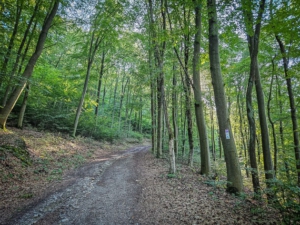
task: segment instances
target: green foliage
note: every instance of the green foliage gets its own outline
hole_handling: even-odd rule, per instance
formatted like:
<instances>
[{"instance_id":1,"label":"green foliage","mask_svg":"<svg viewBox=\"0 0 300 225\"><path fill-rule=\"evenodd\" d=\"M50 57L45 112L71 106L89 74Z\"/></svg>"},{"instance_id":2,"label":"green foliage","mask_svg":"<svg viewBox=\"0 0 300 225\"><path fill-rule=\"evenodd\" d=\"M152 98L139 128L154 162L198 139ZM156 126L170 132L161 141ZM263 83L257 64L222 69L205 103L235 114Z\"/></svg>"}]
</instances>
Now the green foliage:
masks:
<instances>
[{"instance_id":1,"label":"green foliage","mask_svg":"<svg viewBox=\"0 0 300 225\"><path fill-rule=\"evenodd\" d=\"M279 180L276 180L273 187L273 192L277 194L278 200L273 203L273 206L278 209L281 213L285 224L296 224L300 222L300 204L299 199L300 193L300 189L296 184L283 182Z\"/></svg>"},{"instance_id":2,"label":"green foliage","mask_svg":"<svg viewBox=\"0 0 300 225\"><path fill-rule=\"evenodd\" d=\"M167 173L167 178L171 179L172 178L176 178L177 177L176 174L170 173L168 175Z\"/></svg>"},{"instance_id":3,"label":"green foliage","mask_svg":"<svg viewBox=\"0 0 300 225\"><path fill-rule=\"evenodd\" d=\"M28 166L32 164L32 161L30 157L29 152L25 149L19 147L4 145L0 147L1 156L0 160L5 160L7 152L8 152L12 153L15 157L21 160L24 164L24 165Z\"/></svg>"},{"instance_id":4,"label":"green foliage","mask_svg":"<svg viewBox=\"0 0 300 225\"><path fill-rule=\"evenodd\" d=\"M33 197L33 193L25 193L21 195L20 194L19 198L28 199L32 198Z\"/></svg>"}]
</instances>

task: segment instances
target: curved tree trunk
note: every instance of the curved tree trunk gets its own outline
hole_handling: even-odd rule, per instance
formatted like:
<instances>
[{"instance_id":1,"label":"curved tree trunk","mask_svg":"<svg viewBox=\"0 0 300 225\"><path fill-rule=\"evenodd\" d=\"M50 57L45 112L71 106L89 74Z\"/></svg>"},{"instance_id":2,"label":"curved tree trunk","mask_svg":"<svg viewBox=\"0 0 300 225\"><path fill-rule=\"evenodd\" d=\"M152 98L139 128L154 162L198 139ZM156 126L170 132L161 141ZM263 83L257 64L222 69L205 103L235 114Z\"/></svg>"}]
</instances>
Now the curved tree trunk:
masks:
<instances>
[{"instance_id":1,"label":"curved tree trunk","mask_svg":"<svg viewBox=\"0 0 300 225\"><path fill-rule=\"evenodd\" d=\"M27 81L31 76L35 65L38 59L42 52L45 41L52 22L56 14L59 4L59 0L53 0L54 3L50 13L46 19L45 18L44 24L40 33L36 48L27 65L22 75L22 79L20 79L20 81L18 85L13 92L8 100L6 106L1 109L0 114L0 125L2 129L5 129L7 119L12 110L20 96L26 85Z\"/></svg>"}]
</instances>

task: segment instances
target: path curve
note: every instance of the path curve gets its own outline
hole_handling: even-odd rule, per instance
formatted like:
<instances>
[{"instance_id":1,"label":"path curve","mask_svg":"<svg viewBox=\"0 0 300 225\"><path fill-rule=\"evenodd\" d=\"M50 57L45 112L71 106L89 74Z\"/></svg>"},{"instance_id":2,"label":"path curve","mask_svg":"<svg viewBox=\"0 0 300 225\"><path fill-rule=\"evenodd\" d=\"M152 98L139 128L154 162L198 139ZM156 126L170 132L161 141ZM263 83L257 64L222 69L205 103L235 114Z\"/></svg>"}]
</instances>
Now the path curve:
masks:
<instances>
[{"instance_id":1,"label":"path curve","mask_svg":"<svg viewBox=\"0 0 300 225\"><path fill-rule=\"evenodd\" d=\"M40 225L56 224L67 225L71 224L77 225L90 224L88 225L117 224L134 224L139 219L135 217L136 206L140 196L141 188L138 182L139 176L139 169L142 164L142 159L149 148L148 146L140 146L128 150L120 154L114 155L107 159L81 167L68 177L69 180L73 178L74 182L60 190L50 195L35 205L21 213L6 224L9 225L27 225L31 224Z\"/></svg>"}]
</instances>

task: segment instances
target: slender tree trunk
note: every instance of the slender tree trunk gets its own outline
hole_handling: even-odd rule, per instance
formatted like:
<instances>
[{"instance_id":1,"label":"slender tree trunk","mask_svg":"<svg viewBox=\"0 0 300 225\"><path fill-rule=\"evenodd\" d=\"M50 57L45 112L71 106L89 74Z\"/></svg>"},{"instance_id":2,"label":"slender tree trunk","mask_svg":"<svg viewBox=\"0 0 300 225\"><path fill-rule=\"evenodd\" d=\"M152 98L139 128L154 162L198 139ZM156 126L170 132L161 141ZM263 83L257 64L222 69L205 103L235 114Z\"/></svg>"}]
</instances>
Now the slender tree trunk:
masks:
<instances>
[{"instance_id":1,"label":"slender tree trunk","mask_svg":"<svg viewBox=\"0 0 300 225\"><path fill-rule=\"evenodd\" d=\"M59 4L59 0L53 0L54 4L48 17L45 19L44 24L40 33L38 41L36 47L35 51L29 60L29 61L22 75L22 79L20 79L20 81L18 85L13 92L8 100L6 105L0 110L0 125L2 129L5 129L7 119L12 110L20 96L26 85L27 81L31 76L35 65L38 59L42 52L43 48L47 35L49 29L57 11Z\"/></svg>"},{"instance_id":2,"label":"slender tree trunk","mask_svg":"<svg viewBox=\"0 0 300 225\"><path fill-rule=\"evenodd\" d=\"M201 165L201 169L200 173L207 175L210 173L210 163L209 150L208 137L207 135L205 119L203 111L202 93L201 89L200 70L200 50L201 28L201 16L202 5L201 0L194 0L195 8L195 27L196 31L194 43L193 71L193 82L195 102L195 111L200 147Z\"/></svg>"},{"instance_id":3,"label":"slender tree trunk","mask_svg":"<svg viewBox=\"0 0 300 225\"><path fill-rule=\"evenodd\" d=\"M86 75L82 93L80 101L78 106L77 109L75 117L74 126L72 136L75 137L79 121L79 119L84 101L85 96L87 91L90 74L96 52L102 40L103 39L98 36L96 39L94 31L93 31L90 43L89 49L88 62Z\"/></svg>"},{"instance_id":4,"label":"slender tree trunk","mask_svg":"<svg viewBox=\"0 0 300 225\"><path fill-rule=\"evenodd\" d=\"M162 95L164 84L164 74L163 70L164 58L164 54L166 45L166 41L162 41L162 43L160 47L157 40L157 35L154 20L154 15L153 11L152 0L148 0L149 5L150 23L150 27L152 31L152 43L154 50L154 56L156 60L156 66L158 70L157 85L157 154L157 158L161 158L162 156L162 140L163 130L162 132L163 126L163 100ZM164 32L166 29L166 22L164 5L164 1L162 0L161 1L161 6L160 4L161 10L162 20L162 28Z\"/></svg>"},{"instance_id":5,"label":"slender tree trunk","mask_svg":"<svg viewBox=\"0 0 300 225\"><path fill-rule=\"evenodd\" d=\"M174 134L174 149L175 157L177 157L178 153L178 134L177 117L178 102L177 97L177 83L176 76L175 65L173 65L173 84L172 101L172 118Z\"/></svg>"},{"instance_id":6,"label":"slender tree trunk","mask_svg":"<svg viewBox=\"0 0 300 225\"><path fill-rule=\"evenodd\" d=\"M245 164L246 174L248 178L249 176L248 159L247 152L247 148L246 144L244 131L243 128L243 116L244 114L242 109L243 107L240 103L240 94L238 94L237 97L237 103L239 118L239 130L241 135L242 147L244 155L245 160ZM241 92L241 90L237 90L240 92ZM255 150L255 147L254 148ZM256 160L255 161L256 163Z\"/></svg>"},{"instance_id":7,"label":"slender tree trunk","mask_svg":"<svg viewBox=\"0 0 300 225\"><path fill-rule=\"evenodd\" d=\"M97 91L96 107L95 110L95 116L98 116L100 100L100 94L102 82L103 77L104 73L104 68L105 54L106 56L105 50L103 50L102 55L101 61L101 65L99 75Z\"/></svg>"},{"instance_id":8,"label":"slender tree trunk","mask_svg":"<svg viewBox=\"0 0 300 225\"><path fill-rule=\"evenodd\" d=\"M254 115L254 111L252 105L252 93L254 81L255 78L253 76L249 76L248 84L246 94L247 115L249 127L249 147L248 151L250 162L251 171L252 179L252 183L254 191L256 194L260 194L260 187L258 173L258 168L256 158L256 147L255 149L256 141L256 128Z\"/></svg>"},{"instance_id":9,"label":"slender tree trunk","mask_svg":"<svg viewBox=\"0 0 300 225\"><path fill-rule=\"evenodd\" d=\"M24 46L34 19L38 11L39 7L39 5L41 1L38 1L35 6L34 11L30 19L26 29L20 45L18 49L18 50L15 62L13 66L12 72L10 74L9 80L7 84L4 96L2 100L2 106L5 106L6 103L10 92L13 88L12 82L14 77L15 76L16 76L17 69L19 65L19 61L21 57L22 51ZM5 68L4 70L6 70L6 65ZM22 56L25 57L25 56L26 55ZM4 71L3 71L4 73L6 72ZM10 51L9 54L10 56Z\"/></svg>"},{"instance_id":10,"label":"slender tree trunk","mask_svg":"<svg viewBox=\"0 0 300 225\"><path fill-rule=\"evenodd\" d=\"M102 105L106 104L105 103L106 89L105 85L104 87L102 99Z\"/></svg>"},{"instance_id":11,"label":"slender tree trunk","mask_svg":"<svg viewBox=\"0 0 300 225\"><path fill-rule=\"evenodd\" d=\"M191 90L191 83L189 74L188 70L189 54L189 49L190 37L189 30L184 36L184 68L183 66L185 81L186 106L187 126L189 145L189 157L188 162L189 166L193 166L194 147L193 132L193 125L192 108L192 104L191 99L192 95ZM184 7L184 24L187 29L189 29L188 26L188 22L186 22L190 20L190 12L186 13L186 9Z\"/></svg>"},{"instance_id":12,"label":"slender tree trunk","mask_svg":"<svg viewBox=\"0 0 300 225\"><path fill-rule=\"evenodd\" d=\"M278 34L275 35L275 36L281 51L284 70L287 88L288 92L290 108L293 132L294 151L296 162L297 177L298 183L298 187L300 187L300 149L299 134L298 127L297 112L295 102L291 78L289 75L288 70L288 62L287 53L285 49L285 47Z\"/></svg>"},{"instance_id":13,"label":"slender tree trunk","mask_svg":"<svg viewBox=\"0 0 300 225\"><path fill-rule=\"evenodd\" d=\"M175 154L174 151L174 136L173 131L171 127L168 114L168 110L166 101L164 91L164 86L162 90L163 103L164 109L165 121L168 132L168 139L169 157L169 164L170 162L169 169L169 173L174 174L176 174Z\"/></svg>"},{"instance_id":14,"label":"slender tree trunk","mask_svg":"<svg viewBox=\"0 0 300 225\"><path fill-rule=\"evenodd\" d=\"M215 143L215 139L214 132L215 134L214 123L214 116L213 109L210 109L210 113L211 125L211 148L213 160L216 161L216 152ZM201 151L201 148L200 149Z\"/></svg>"},{"instance_id":15,"label":"slender tree trunk","mask_svg":"<svg viewBox=\"0 0 300 225\"><path fill-rule=\"evenodd\" d=\"M223 149L221 137L220 133L220 129L219 131L218 141L219 145L219 158L222 159L222 153Z\"/></svg>"},{"instance_id":16,"label":"slender tree trunk","mask_svg":"<svg viewBox=\"0 0 300 225\"><path fill-rule=\"evenodd\" d=\"M118 114L119 120L119 131L120 133L121 126L122 112L123 102L126 91L126 89L130 81L130 77L127 77L126 82L124 85L124 81L123 79L122 86L122 90L120 98L119 111L119 116Z\"/></svg>"},{"instance_id":17,"label":"slender tree trunk","mask_svg":"<svg viewBox=\"0 0 300 225\"><path fill-rule=\"evenodd\" d=\"M113 100L112 107L113 105L112 113L111 124L111 128L115 127L114 126L115 108L116 110L116 100L117 92L119 81L119 74L118 74L116 79L114 91Z\"/></svg>"},{"instance_id":18,"label":"slender tree trunk","mask_svg":"<svg viewBox=\"0 0 300 225\"><path fill-rule=\"evenodd\" d=\"M279 130L281 146L283 157L285 168L285 170L288 180L290 180L290 172L289 166L286 155L284 139L283 124L282 118L283 112L283 108L282 101L280 97L281 95L282 97L281 90L281 83L280 85L278 77L276 74L276 82L278 89L277 87L278 97L279 95L278 103L280 115L279 124Z\"/></svg>"},{"instance_id":19,"label":"slender tree trunk","mask_svg":"<svg viewBox=\"0 0 300 225\"><path fill-rule=\"evenodd\" d=\"M243 191L243 185L241 172L239 163L237 155L236 147L231 128L230 120L228 112L226 100L223 80L221 72L219 56L219 45L218 28L217 21L216 4L216 0L207 0L208 13L209 27L209 51L210 67L213 86L219 126L225 157L227 172L227 190L232 193L237 193Z\"/></svg>"},{"instance_id":20,"label":"slender tree trunk","mask_svg":"<svg viewBox=\"0 0 300 225\"><path fill-rule=\"evenodd\" d=\"M264 165L265 175L267 182L267 186L270 187L273 185L271 183L274 177L274 171L271 154L270 149L269 131L268 130L267 119L265 111L264 95L262 89L258 68L258 66L257 65L256 72L256 78L255 82L256 86L256 92L258 104L259 118L261 130L261 136L262 146ZM270 194L270 198L274 198L271 196Z\"/></svg>"},{"instance_id":21,"label":"slender tree trunk","mask_svg":"<svg viewBox=\"0 0 300 225\"><path fill-rule=\"evenodd\" d=\"M181 104L181 117L182 121L181 124L183 125L182 128L182 132L181 136L182 142L182 159L184 158L186 150L185 144L186 140L186 124L187 118L184 112L183 107L184 109L183 104ZM181 97L182 99L182 96Z\"/></svg>"},{"instance_id":22,"label":"slender tree trunk","mask_svg":"<svg viewBox=\"0 0 300 225\"><path fill-rule=\"evenodd\" d=\"M11 53L14 46L14 41L15 41L19 26L20 19L23 8L24 1L22 0L17 0L17 5L16 20L14 26L14 27L10 40L7 51L4 57L4 61L2 65L1 72L2 73L3 73L2 77L4 78L6 75L8 63L9 62ZM1 79L0 82L0 88L3 82L3 79Z\"/></svg>"},{"instance_id":23,"label":"slender tree trunk","mask_svg":"<svg viewBox=\"0 0 300 225\"><path fill-rule=\"evenodd\" d=\"M149 63L151 67L150 68L151 90L151 122L152 128L151 126L152 140L152 153L155 154L157 153L157 122L156 105L156 98L157 100L156 91L155 92L156 88L155 82L156 83L153 78L152 69L152 61L150 60L151 58L151 52L149 52Z\"/></svg>"},{"instance_id":24,"label":"slender tree trunk","mask_svg":"<svg viewBox=\"0 0 300 225\"><path fill-rule=\"evenodd\" d=\"M25 90L25 92L21 107L18 118L18 122L17 127L22 129L23 127L23 121L26 109L27 103L28 98L30 89L30 85L28 82L27 87Z\"/></svg>"},{"instance_id":25,"label":"slender tree trunk","mask_svg":"<svg viewBox=\"0 0 300 225\"><path fill-rule=\"evenodd\" d=\"M272 74L270 88L268 100L267 104L268 116L269 121L271 125L272 131L273 142L274 148L274 170L276 176L277 170L277 161L278 150L276 136L275 128L275 124L271 117L271 106L272 94L273 84L275 68L274 59L272 59Z\"/></svg>"}]
</instances>

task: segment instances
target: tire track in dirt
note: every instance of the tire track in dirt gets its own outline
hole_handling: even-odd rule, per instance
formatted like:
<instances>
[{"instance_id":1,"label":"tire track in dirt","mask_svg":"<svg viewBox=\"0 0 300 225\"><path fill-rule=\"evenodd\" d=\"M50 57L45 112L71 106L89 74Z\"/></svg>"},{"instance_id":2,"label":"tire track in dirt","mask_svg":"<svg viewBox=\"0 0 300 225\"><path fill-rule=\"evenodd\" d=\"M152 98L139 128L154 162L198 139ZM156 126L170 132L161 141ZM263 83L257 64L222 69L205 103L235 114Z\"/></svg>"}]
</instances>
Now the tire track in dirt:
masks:
<instances>
[{"instance_id":1,"label":"tire track in dirt","mask_svg":"<svg viewBox=\"0 0 300 225\"><path fill-rule=\"evenodd\" d=\"M5 224L12 225L27 225L31 224L42 225L58 224L67 225L72 224L77 225L87 224L91 225L112 224L133 224L138 219L134 217L137 203L141 192L141 188L138 183L139 176L138 169L142 164L142 159L145 153L150 148L145 146L140 146L128 150L120 154L113 155L106 160L92 163L82 167L75 171L67 180L73 179L75 181L60 190L50 195L24 211Z\"/></svg>"}]
</instances>

